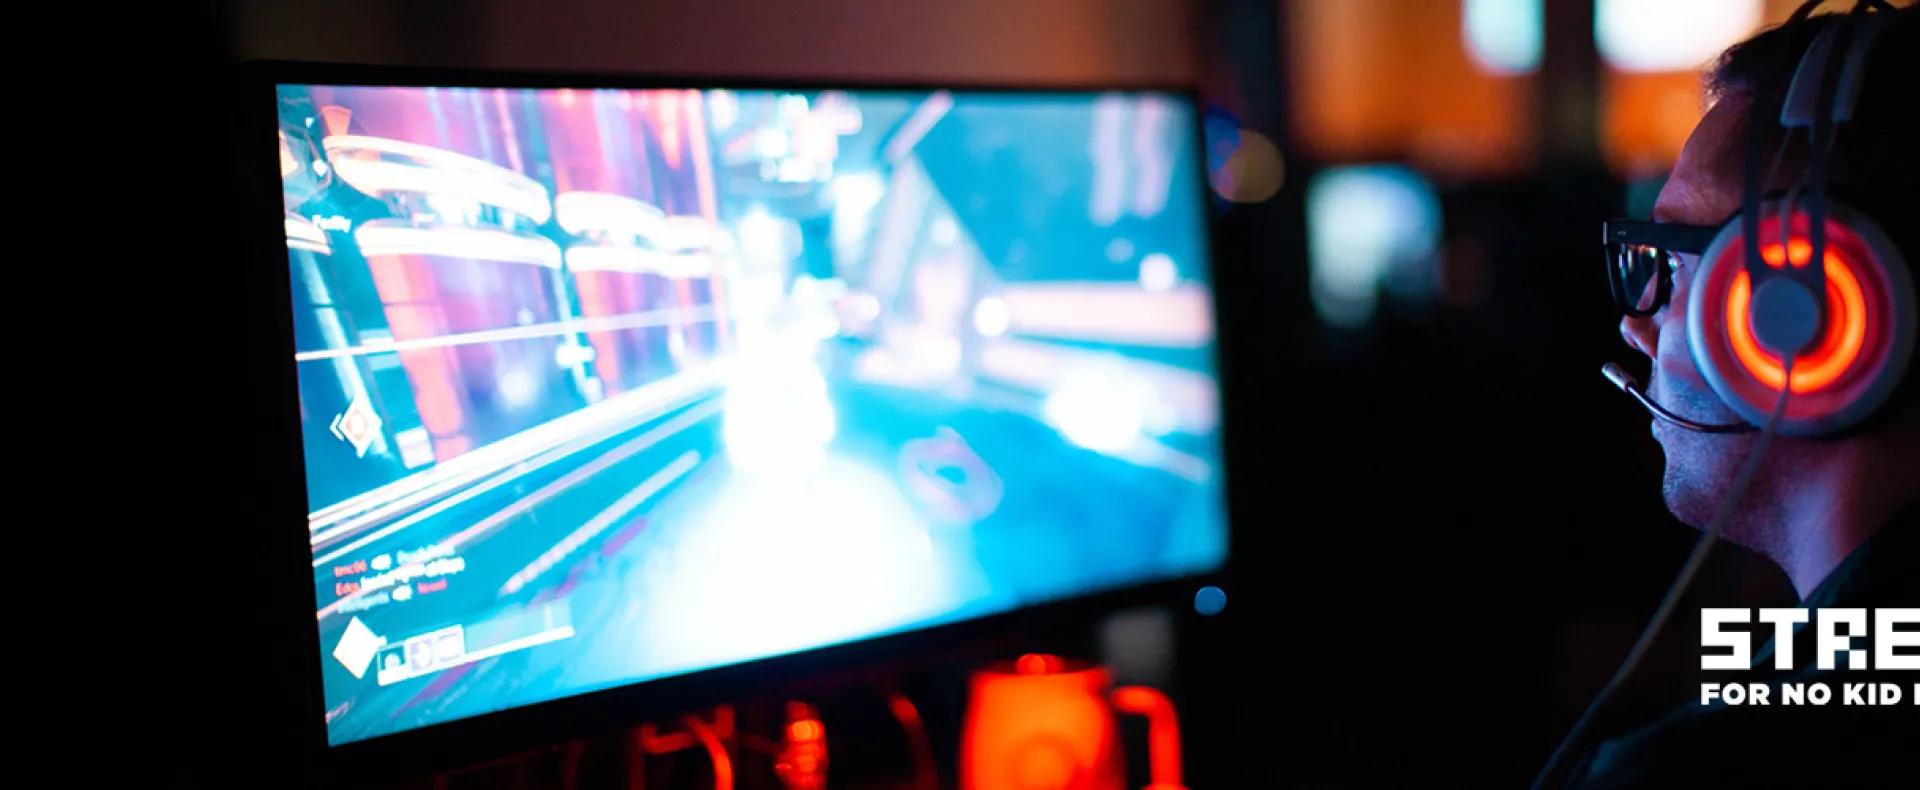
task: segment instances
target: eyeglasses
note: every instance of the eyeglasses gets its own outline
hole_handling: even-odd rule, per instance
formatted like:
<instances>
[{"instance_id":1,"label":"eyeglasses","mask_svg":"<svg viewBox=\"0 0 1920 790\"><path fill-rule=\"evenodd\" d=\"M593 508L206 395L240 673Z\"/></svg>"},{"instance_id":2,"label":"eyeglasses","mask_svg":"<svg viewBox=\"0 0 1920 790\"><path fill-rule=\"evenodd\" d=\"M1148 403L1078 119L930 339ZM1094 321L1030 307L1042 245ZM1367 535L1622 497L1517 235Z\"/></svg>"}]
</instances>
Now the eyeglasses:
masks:
<instances>
[{"instance_id":1,"label":"eyeglasses","mask_svg":"<svg viewBox=\"0 0 1920 790\"><path fill-rule=\"evenodd\" d=\"M1605 222L1603 228L1609 282L1615 302L1627 316L1639 318L1651 316L1667 304L1671 295L1672 274L1681 267L1681 255L1701 256L1721 230L1719 226L1701 226L1619 219Z\"/></svg>"}]
</instances>

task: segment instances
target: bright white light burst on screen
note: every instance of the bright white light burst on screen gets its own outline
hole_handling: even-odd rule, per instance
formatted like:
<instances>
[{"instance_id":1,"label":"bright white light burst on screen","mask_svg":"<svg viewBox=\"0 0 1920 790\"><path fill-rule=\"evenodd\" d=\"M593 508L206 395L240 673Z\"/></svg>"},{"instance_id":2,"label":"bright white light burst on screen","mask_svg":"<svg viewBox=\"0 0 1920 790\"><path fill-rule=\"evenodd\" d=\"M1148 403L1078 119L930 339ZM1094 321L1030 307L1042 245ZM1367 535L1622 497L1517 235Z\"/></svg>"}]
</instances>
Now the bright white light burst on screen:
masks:
<instances>
[{"instance_id":1,"label":"bright white light burst on screen","mask_svg":"<svg viewBox=\"0 0 1920 790\"><path fill-rule=\"evenodd\" d=\"M1069 383L1049 394L1042 405L1045 418L1070 442L1097 452L1114 453L1123 451L1135 444L1146 429L1149 396L1138 383L1121 374L1087 369L1072 377Z\"/></svg>"},{"instance_id":2,"label":"bright white light burst on screen","mask_svg":"<svg viewBox=\"0 0 1920 790\"><path fill-rule=\"evenodd\" d=\"M885 196L886 184L876 175L871 173L840 174L832 180L830 189L833 200L832 217L832 231L834 247L856 256L859 251L855 247L871 233L872 213Z\"/></svg>"},{"instance_id":3,"label":"bright white light burst on screen","mask_svg":"<svg viewBox=\"0 0 1920 790\"><path fill-rule=\"evenodd\" d=\"M786 244L790 220L784 220L773 217L763 209L756 207L740 219L739 223L742 251L751 259L758 263L773 262L783 262L787 251Z\"/></svg>"},{"instance_id":4,"label":"bright white light burst on screen","mask_svg":"<svg viewBox=\"0 0 1920 790\"><path fill-rule=\"evenodd\" d=\"M1763 21L1764 3L1760 0L1597 0L1595 28L1596 44L1604 60L1612 67L1628 72L1664 72L1689 71L1702 67L1729 46L1754 32Z\"/></svg>"},{"instance_id":5,"label":"bright white light burst on screen","mask_svg":"<svg viewBox=\"0 0 1920 790\"><path fill-rule=\"evenodd\" d=\"M1463 11L1463 34L1470 54L1481 69L1496 74L1523 74L1537 70L1541 56L1543 33L1543 0L1466 0Z\"/></svg>"},{"instance_id":6,"label":"bright white light burst on screen","mask_svg":"<svg viewBox=\"0 0 1920 790\"><path fill-rule=\"evenodd\" d=\"M984 336L996 337L1005 333L1011 323L1010 308L1003 299L996 297L985 297L976 304L973 315L974 324L977 331Z\"/></svg>"},{"instance_id":7,"label":"bright white light burst on screen","mask_svg":"<svg viewBox=\"0 0 1920 790\"><path fill-rule=\"evenodd\" d=\"M1178 281L1178 268L1170 257L1162 253L1153 253L1144 257L1140 265L1140 282L1145 289L1156 292L1164 292L1174 287Z\"/></svg>"}]
</instances>

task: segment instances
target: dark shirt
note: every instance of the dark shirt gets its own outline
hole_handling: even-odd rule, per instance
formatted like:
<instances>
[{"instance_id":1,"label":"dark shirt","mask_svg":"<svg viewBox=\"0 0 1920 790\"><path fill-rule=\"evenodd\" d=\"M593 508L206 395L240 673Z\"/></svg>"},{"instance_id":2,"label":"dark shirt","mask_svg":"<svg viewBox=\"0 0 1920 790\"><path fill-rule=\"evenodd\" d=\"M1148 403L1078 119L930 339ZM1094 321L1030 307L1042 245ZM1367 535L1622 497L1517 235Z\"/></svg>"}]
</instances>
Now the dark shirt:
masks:
<instances>
[{"instance_id":1,"label":"dark shirt","mask_svg":"<svg viewBox=\"0 0 1920 790\"><path fill-rule=\"evenodd\" d=\"M1793 669L1774 670L1772 641L1755 654L1752 671L1727 673L1724 682L1767 683L1769 705L1701 705L1697 699L1652 724L1599 744L1574 770L1566 787L1584 789L1665 787L1920 788L1920 670L1846 669L1844 655L1835 670L1817 670L1817 612L1794 632ZM1920 606L1920 507L1917 503L1849 555L1800 605L1809 609L1847 607L1867 609ZM1845 705L1844 686L1853 683L1896 683L1901 695L1897 706ZM1834 695L1825 705L1781 705L1781 685L1787 683L1826 683Z\"/></svg>"}]
</instances>

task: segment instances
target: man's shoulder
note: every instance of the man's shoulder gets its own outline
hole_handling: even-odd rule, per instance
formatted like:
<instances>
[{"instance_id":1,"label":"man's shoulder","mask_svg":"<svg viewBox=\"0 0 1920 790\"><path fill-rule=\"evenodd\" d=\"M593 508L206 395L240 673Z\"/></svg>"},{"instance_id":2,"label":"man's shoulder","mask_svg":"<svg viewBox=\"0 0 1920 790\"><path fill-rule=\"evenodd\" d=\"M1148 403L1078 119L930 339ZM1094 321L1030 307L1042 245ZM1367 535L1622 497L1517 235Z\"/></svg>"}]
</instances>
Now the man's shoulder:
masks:
<instances>
[{"instance_id":1,"label":"man's shoulder","mask_svg":"<svg viewBox=\"0 0 1920 790\"><path fill-rule=\"evenodd\" d=\"M1825 683L1833 695L1825 704L1781 704L1781 681L1766 682L1770 705L1689 705L1652 724L1601 744L1583 765L1573 788L1697 786L1786 787L1879 787L1901 775L1911 782L1909 750L1920 730L1920 705L1916 705L1914 679L1905 677L1899 704L1887 706L1847 704L1846 683L1881 683L1880 673L1862 673L1860 678L1821 675L1787 682Z\"/></svg>"}]
</instances>

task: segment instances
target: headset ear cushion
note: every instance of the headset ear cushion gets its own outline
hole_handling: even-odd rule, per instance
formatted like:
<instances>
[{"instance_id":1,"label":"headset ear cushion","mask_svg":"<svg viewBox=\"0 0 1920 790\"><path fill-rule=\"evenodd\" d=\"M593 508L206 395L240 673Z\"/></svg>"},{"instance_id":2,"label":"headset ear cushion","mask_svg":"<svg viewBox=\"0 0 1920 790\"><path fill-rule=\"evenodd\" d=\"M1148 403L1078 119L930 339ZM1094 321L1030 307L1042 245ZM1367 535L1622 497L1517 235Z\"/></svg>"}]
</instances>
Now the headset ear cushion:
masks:
<instances>
[{"instance_id":1,"label":"headset ear cushion","mask_svg":"<svg viewBox=\"0 0 1920 790\"><path fill-rule=\"evenodd\" d=\"M1792 368L1793 392L1779 430L1793 436L1823 436L1843 431L1867 419L1886 401L1909 369L1915 340L1915 294L1904 258L1869 218L1843 205L1833 204L1827 218L1826 290L1820 335ZM1781 360L1755 342L1752 311L1753 285L1745 269L1745 244L1740 217L1723 228L1694 271L1687 302L1688 339L1694 363L1709 386L1740 418L1765 425L1778 403L1783 376ZM1763 215L1760 241L1769 258L1782 260L1779 214ZM1794 215L1791 240L1804 240L1809 225L1805 213Z\"/></svg>"}]
</instances>

